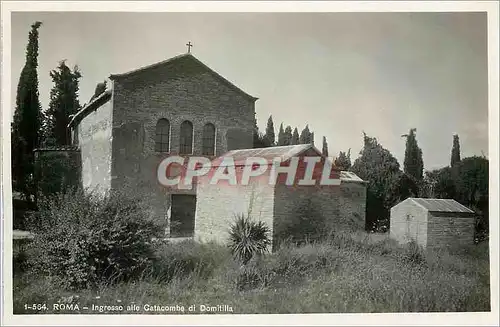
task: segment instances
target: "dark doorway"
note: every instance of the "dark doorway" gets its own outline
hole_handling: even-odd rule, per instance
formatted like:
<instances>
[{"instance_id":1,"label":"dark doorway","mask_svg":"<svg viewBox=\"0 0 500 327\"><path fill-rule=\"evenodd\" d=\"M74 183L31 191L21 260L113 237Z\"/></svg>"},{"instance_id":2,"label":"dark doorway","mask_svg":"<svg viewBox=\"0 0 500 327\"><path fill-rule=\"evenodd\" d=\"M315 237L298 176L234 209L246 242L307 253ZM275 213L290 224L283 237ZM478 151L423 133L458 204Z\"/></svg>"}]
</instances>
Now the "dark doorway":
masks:
<instances>
[{"instance_id":1,"label":"dark doorway","mask_svg":"<svg viewBox=\"0 0 500 327\"><path fill-rule=\"evenodd\" d=\"M170 237L191 237L194 235L196 202L196 196L192 195L185 195L177 194L172 196L171 214L170 229Z\"/></svg>"}]
</instances>

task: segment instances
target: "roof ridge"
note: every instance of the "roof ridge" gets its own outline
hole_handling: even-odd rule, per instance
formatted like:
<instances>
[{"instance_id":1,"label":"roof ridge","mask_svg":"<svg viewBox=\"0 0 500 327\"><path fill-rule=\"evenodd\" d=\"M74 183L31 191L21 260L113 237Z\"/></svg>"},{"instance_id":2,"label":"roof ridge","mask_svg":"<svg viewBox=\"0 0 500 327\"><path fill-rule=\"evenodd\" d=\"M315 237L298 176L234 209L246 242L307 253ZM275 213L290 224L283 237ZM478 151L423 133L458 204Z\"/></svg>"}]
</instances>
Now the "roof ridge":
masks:
<instances>
[{"instance_id":1,"label":"roof ridge","mask_svg":"<svg viewBox=\"0 0 500 327\"><path fill-rule=\"evenodd\" d=\"M127 72L123 73L110 74L110 80L114 77L120 77L132 74L146 69L155 67L183 57L189 56L194 57L189 53L183 53L167 59L151 64L140 67Z\"/></svg>"},{"instance_id":2,"label":"roof ridge","mask_svg":"<svg viewBox=\"0 0 500 327\"><path fill-rule=\"evenodd\" d=\"M247 93L221 75L190 53L184 53L159 62L138 68L128 72L117 74L112 74L108 77L111 79L128 76L141 71L163 65L181 58L190 58L194 60L201 65L207 69L213 74L231 87L235 89L241 93L254 100L255 102L258 98L251 95Z\"/></svg>"}]
</instances>

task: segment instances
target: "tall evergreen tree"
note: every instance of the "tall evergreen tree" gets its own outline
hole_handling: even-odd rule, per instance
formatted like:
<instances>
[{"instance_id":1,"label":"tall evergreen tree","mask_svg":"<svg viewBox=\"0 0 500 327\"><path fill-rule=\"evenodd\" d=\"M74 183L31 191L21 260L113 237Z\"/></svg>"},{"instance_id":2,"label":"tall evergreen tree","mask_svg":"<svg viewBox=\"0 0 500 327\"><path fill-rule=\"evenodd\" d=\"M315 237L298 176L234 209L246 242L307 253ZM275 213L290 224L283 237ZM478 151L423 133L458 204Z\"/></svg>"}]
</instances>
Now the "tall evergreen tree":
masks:
<instances>
[{"instance_id":1,"label":"tall evergreen tree","mask_svg":"<svg viewBox=\"0 0 500 327\"><path fill-rule=\"evenodd\" d=\"M416 138L416 128L411 128L409 134L402 136L406 138L406 146L404 164L404 172L408 175L412 177L417 181L423 181L423 164L422 151L419 147Z\"/></svg>"},{"instance_id":2,"label":"tall evergreen tree","mask_svg":"<svg viewBox=\"0 0 500 327\"><path fill-rule=\"evenodd\" d=\"M314 145L314 132L311 132L310 134L309 143L313 145Z\"/></svg>"},{"instance_id":3,"label":"tall evergreen tree","mask_svg":"<svg viewBox=\"0 0 500 327\"><path fill-rule=\"evenodd\" d=\"M258 127L256 117L254 120L253 145L253 148L260 148L267 147L267 146L264 140L264 135L260 132Z\"/></svg>"},{"instance_id":4,"label":"tall evergreen tree","mask_svg":"<svg viewBox=\"0 0 500 327\"><path fill-rule=\"evenodd\" d=\"M460 149L459 136L457 135L453 135L453 145L451 155L451 161L450 166L452 167L456 165L461 159L460 153Z\"/></svg>"},{"instance_id":5,"label":"tall evergreen tree","mask_svg":"<svg viewBox=\"0 0 500 327\"><path fill-rule=\"evenodd\" d=\"M292 130L291 126L287 126L285 129L284 134L284 143L283 145L287 146L292 144L292 140L293 136L292 134Z\"/></svg>"},{"instance_id":6,"label":"tall evergreen tree","mask_svg":"<svg viewBox=\"0 0 500 327\"><path fill-rule=\"evenodd\" d=\"M268 146L274 146L275 144L275 133L273 120L271 115L268 119L265 135L264 134L265 142L266 142Z\"/></svg>"},{"instance_id":7,"label":"tall evergreen tree","mask_svg":"<svg viewBox=\"0 0 500 327\"><path fill-rule=\"evenodd\" d=\"M286 145L285 144L285 131L284 133L283 123L281 123L280 126L278 136L278 141L277 145L280 146Z\"/></svg>"},{"instance_id":8,"label":"tall evergreen tree","mask_svg":"<svg viewBox=\"0 0 500 327\"><path fill-rule=\"evenodd\" d=\"M42 121L41 104L39 100L38 81L37 71L38 63L38 40L39 34L38 30L42 23L36 21L31 27L28 44L26 50L26 61L21 73L17 89L16 106L13 119L11 140L12 144L12 172L13 186L15 190L22 192L27 199L31 199L31 195L34 195L34 157L33 150L39 146Z\"/></svg>"},{"instance_id":9,"label":"tall evergreen tree","mask_svg":"<svg viewBox=\"0 0 500 327\"><path fill-rule=\"evenodd\" d=\"M61 146L70 145L71 141L69 131L67 127L72 116L80 109L80 104L78 99L79 81L81 74L76 66L72 71L62 60L56 69L50 72L54 85L51 91L49 107L46 113L46 127L47 133L46 145L56 145Z\"/></svg>"},{"instance_id":10,"label":"tall evergreen tree","mask_svg":"<svg viewBox=\"0 0 500 327\"><path fill-rule=\"evenodd\" d=\"M306 125L304 129L302 131L299 138L299 144L308 144L313 143L311 140L312 135L309 129L308 125Z\"/></svg>"},{"instance_id":11,"label":"tall evergreen tree","mask_svg":"<svg viewBox=\"0 0 500 327\"><path fill-rule=\"evenodd\" d=\"M335 159L334 163L336 167L342 170L346 171L350 169L351 168L350 149L349 149L347 153L342 151L340 151L339 156Z\"/></svg>"},{"instance_id":12,"label":"tall evergreen tree","mask_svg":"<svg viewBox=\"0 0 500 327\"><path fill-rule=\"evenodd\" d=\"M323 156L328 157L328 146L327 141L325 136L323 136L322 154Z\"/></svg>"},{"instance_id":13,"label":"tall evergreen tree","mask_svg":"<svg viewBox=\"0 0 500 327\"><path fill-rule=\"evenodd\" d=\"M299 144L300 139L297 127L296 126L293 132L291 141L291 145L295 145Z\"/></svg>"}]
</instances>

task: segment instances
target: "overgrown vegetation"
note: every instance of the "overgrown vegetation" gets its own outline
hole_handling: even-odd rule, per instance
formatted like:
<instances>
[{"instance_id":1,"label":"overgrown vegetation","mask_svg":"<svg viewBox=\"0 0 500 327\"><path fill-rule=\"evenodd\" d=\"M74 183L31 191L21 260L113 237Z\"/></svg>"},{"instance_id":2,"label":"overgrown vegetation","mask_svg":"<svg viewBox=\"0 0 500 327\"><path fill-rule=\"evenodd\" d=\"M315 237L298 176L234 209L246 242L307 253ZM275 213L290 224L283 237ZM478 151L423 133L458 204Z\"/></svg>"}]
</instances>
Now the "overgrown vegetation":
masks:
<instances>
[{"instance_id":1,"label":"overgrown vegetation","mask_svg":"<svg viewBox=\"0 0 500 327\"><path fill-rule=\"evenodd\" d=\"M102 196L78 190L40 199L38 211L32 216L29 223L30 229L35 235L29 250L32 254L30 266L40 276L50 275L54 282L64 287L73 289L93 287L104 281L129 279L141 273L147 267L151 265L154 250L150 241L159 235L160 228L148 219L147 212L138 200L118 193Z\"/></svg>"},{"instance_id":2,"label":"overgrown vegetation","mask_svg":"<svg viewBox=\"0 0 500 327\"><path fill-rule=\"evenodd\" d=\"M104 281L90 289L66 290L48 278L41 278L29 273L15 277L14 308L16 313L24 313L24 303L47 303L50 307L56 302L77 303L81 306L94 304L113 305L134 303L140 306L153 303L176 303L186 307L192 304L228 304L237 313L404 312L465 311L490 311L488 244L484 243L459 250L436 252L424 251L413 244L401 248L386 238L377 240L373 234L359 233L338 233L322 243L282 246L277 252L263 256L255 256L242 270L239 262L233 259L228 247L214 244L197 244L190 241L174 244L158 244L150 269L134 279L117 284Z\"/></svg>"},{"instance_id":3,"label":"overgrown vegetation","mask_svg":"<svg viewBox=\"0 0 500 327\"><path fill-rule=\"evenodd\" d=\"M231 254L245 265L256 255L262 255L268 251L271 244L270 237L270 229L263 221L254 221L247 215L240 214L236 218L230 229L229 233Z\"/></svg>"}]
</instances>

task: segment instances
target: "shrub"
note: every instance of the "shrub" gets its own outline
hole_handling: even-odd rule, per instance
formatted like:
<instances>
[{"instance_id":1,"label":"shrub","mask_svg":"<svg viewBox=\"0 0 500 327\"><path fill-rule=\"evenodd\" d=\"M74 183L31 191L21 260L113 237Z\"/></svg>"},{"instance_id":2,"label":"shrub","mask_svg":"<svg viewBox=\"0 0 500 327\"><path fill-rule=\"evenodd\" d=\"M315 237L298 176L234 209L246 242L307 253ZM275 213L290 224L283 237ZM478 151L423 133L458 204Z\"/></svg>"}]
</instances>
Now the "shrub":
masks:
<instances>
[{"instance_id":1,"label":"shrub","mask_svg":"<svg viewBox=\"0 0 500 327\"><path fill-rule=\"evenodd\" d=\"M264 222L260 221L256 222L251 220L248 216L238 215L234 223L230 228L230 247L232 255L244 264L248 263L256 254L259 255L267 252L271 243L269 235L270 231Z\"/></svg>"},{"instance_id":2,"label":"shrub","mask_svg":"<svg viewBox=\"0 0 500 327\"><path fill-rule=\"evenodd\" d=\"M30 260L32 268L41 273L49 273L62 286L68 288L86 288L111 279L128 279L138 274L151 263L153 255L152 238L159 236L160 229L147 217L147 212L138 200L119 193L103 196L77 190L40 199L38 212L30 220L31 229L35 234L31 247L36 253Z\"/></svg>"}]
</instances>

